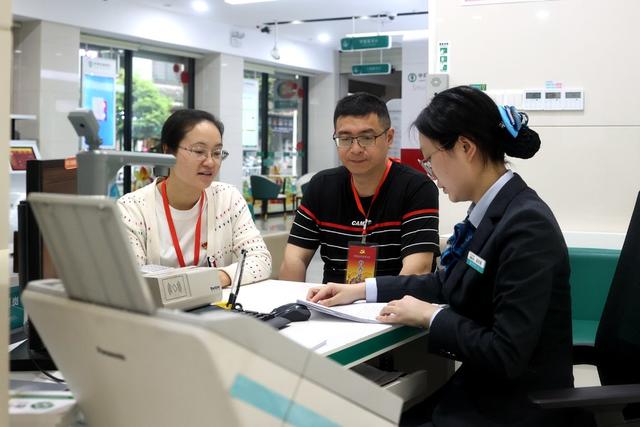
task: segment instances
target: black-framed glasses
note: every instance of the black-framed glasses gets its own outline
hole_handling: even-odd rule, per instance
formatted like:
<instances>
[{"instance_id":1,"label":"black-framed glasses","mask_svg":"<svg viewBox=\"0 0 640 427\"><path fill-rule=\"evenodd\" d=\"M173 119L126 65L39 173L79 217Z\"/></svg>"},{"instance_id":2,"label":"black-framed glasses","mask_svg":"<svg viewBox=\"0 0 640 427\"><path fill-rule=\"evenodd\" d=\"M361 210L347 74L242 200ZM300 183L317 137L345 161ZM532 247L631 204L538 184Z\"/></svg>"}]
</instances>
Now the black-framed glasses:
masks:
<instances>
[{"instance_id":1,"label":"black-framed glasses","mask_svg":"<svg viewBox=\"0 0 640 427\"><path fill-rule=\"evenodd\" d=\"M210 155L212 159L217 161L221 161L225 160L228 156L229 152L220 148L215 149L210 151L204 148L200 147L186 147L178 146L178 148L182 149L189 152L193 156L198 160L202 161L206 160Z\"/></svg>"},{"instance_id":2,"label":"black-framed glasses","mask_svg":"<svg viewBox=\"0 0 640 427\"><path fill-rule=\"evenodd\" d=\"M338 148L350 148L354 141L358 143L361 148L365 148L371 146L376 142L377 138L381 136L387 132L390 128L390 126L377 135L369 135L347 136L333 136L332 138Z\"/></svg>"}]
</instances>

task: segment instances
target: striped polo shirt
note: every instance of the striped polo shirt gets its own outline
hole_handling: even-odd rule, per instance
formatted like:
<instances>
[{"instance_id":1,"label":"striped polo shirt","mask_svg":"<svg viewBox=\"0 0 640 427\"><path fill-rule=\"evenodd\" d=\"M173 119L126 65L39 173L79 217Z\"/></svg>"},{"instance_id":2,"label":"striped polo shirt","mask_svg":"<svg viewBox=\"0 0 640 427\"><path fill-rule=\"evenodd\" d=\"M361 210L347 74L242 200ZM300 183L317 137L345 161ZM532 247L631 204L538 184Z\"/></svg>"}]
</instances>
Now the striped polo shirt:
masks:
<instances>
[{"instance_id":1,"label":"striped polo shirt","mask_svg":"<svg viewBox=\"0 0 640 427\"><path fill-rule=\"evenodd\" d=\"M439 256L438 215L438 191L435 185L426 175L404 165L393 162L386 179L381 186L377 197L371 206L372 197L360 198L364 212L369 212L366 241L377 246L376 276L396 275L402 270L402 258L414 253L433 252L435 257ZM301 205L297 211L288 242L299 247L315 250L320 246L321 257L324 262L323 283L330 281L341 283L345 281L348 247L350 242L359 242L362 237L365 217L358 208L351 185L351 176L347 169L342 166L317 173L307 185Z\"/></svg>"}]
</instances>

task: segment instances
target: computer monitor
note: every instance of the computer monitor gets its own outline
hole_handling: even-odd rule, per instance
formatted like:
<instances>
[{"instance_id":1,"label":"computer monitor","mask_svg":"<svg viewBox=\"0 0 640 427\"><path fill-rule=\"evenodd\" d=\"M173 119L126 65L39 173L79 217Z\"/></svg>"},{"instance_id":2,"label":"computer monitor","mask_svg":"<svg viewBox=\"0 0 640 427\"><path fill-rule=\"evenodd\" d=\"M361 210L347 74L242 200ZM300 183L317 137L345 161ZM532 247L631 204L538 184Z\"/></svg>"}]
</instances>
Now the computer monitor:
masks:
<instances>
[{"instance_id":1,"label":"computer monitor","mask_svg":"<svg viewBox=\"0 0 640 427\"><path fill-rule=\"evenodd\" d=\"M34 216L27 202L23 200L18 207L18 239L15 254L18 258L18 272L20 289L23 290L29 281L50 278L56 278L57 274L52 260L43 242L40 231ZM26 193L39 192L71 194L77 194L77 177L75 159L29 160L26 164ZM28 318L25 324L25 330L27 341L11 352L11 371L34 370L55 370L55 366L47 352L45 346L33 325Z\"/></svg>"}]
</instances>

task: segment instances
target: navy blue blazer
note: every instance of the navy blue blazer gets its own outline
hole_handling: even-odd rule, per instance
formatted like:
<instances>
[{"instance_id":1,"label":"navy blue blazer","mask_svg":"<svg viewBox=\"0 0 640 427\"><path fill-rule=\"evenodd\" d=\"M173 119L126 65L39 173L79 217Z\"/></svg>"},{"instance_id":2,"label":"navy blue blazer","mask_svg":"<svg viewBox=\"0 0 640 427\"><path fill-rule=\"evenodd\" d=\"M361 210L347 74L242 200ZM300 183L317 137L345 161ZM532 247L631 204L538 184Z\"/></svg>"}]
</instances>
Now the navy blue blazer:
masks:
<instances>
[{"instance_id":1,"label":"navy blue blazer","mask_svg":"<svg viewBox=\"0 0 640 427\"><path fill-rule=\"evenodd\" d=\"M409 295L434 303L444 303L450 305L436 316L429 330L429 351L462 361L461 367L437 394L437 402L432 415L434 425L551 425L559 414L544 412L530 402L526 395L533 390L573 387L571 309L569 279L570 270L567 247L560 229L550 209L517 174L498 193L488 208L467 249L486 261L483 274L466 264L467 253L454 265L448 277L442 271L426 275L377 278L378 301L389 301Z\"/></svg>"}]
</instances>

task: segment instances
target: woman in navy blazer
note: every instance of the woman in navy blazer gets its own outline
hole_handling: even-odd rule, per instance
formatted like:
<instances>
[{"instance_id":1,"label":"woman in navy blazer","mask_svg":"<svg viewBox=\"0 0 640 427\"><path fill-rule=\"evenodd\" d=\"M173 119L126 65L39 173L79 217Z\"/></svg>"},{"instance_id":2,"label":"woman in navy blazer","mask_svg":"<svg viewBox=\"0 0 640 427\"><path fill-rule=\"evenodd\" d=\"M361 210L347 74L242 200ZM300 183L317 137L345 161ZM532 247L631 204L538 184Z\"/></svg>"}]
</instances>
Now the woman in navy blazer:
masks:
<instances>
[{"instance_id":1,"label":"woman in navy blazer","mask_svg":"<svg viewBox=\"0 0 640 427\"><path fill-rule=\"evenodd\" d=\"M563 414L541 410L527 399L532 390L573 387L571 313L568 251L560 229L550 209L518 175L506 168L505 155L521 158L531 158L541 146L538 135L527 127L528 116L512 107L498 107L484 92L463 85L438 93L413 124L419 130L424 169L453 202L472 201L466 223L458 225L440 261L444 267L435 273L417 276L377 277L356 285L331 284L310 290L307 299L327 305L345 304L361 299L388 302L378 317L381 322L429 328L429 351L462 361L462 365L448 382L422 405L424 421L436 426L533 426L564 425Z\"/></svg>"}]
</instances>

